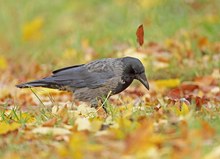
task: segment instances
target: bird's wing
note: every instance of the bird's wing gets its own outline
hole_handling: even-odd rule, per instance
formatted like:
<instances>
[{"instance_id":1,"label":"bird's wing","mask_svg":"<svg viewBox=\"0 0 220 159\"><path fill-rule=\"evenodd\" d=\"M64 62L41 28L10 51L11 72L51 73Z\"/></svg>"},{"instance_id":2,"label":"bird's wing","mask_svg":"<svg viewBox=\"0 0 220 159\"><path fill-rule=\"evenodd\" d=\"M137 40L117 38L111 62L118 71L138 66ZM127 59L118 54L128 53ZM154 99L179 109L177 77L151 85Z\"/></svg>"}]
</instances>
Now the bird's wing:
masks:
<instances>
[{"instance_id":1,"label":"bird's wing","mask_svg":"<svg viewBox=\"0 0 220 159\"><path fill-rule=\"evenodd\" d=\"M91 63L87 65L80 65L64 68L54 71L52 76L46 79L51 80L52 80L59 85L66 87L77 88L81 88L85 87L92 88L96 88L101 86L105 84L110 78L114 77L114 73L111 69L107 69L108 67L106 63L104 62L99 62L95 63Z\"/></svg>"},{"instance_id":2,"label":"bird's wing","mask_svg":"<svg viewBox=\"0 0 220 159\"><path fill-rule=\"evenodd\" d=\"M52 72L53 74L57 73L61 71L67 70L73 68L79 67L85 65L83 64L79 65L76 65L63 68L55 70Z\"/></svg>"}]
</instances>

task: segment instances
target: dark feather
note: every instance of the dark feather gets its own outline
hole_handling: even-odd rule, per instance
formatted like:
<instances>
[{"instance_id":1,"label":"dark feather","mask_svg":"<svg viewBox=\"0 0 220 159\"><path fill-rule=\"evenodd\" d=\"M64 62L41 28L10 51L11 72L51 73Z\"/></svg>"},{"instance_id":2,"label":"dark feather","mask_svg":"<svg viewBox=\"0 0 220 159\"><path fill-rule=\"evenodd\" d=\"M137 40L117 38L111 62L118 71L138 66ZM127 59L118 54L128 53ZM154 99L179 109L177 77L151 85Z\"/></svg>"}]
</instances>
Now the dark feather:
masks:
<instances>
[{"instance_id":1,"label":"dark feather","mask_svg":"<svg viewBox=\"0 0 220 159\"><path fill-rule=\"evenodd\" d=\"M86 66L87 65L81 65L81 66L64 69L54 73L51 77L48 77L48 80L53 80L53 82L58 84L59 85L67 85L72 88L84 88L82 87L95 88L99 87L102 85L110 78L114 76L114 73L112 72L100 71L90 69L89 71Z\"/></svg>"},{"instance_id":2,"label":"dark feather","mask_svg":"<svg viewBox=\"0 0 220 159\"><path fill-rule=\"evenodd\" d=\"M81 65L76 65L63 68L55 70L52 72L54 74L59 72L62 71L73 68L83 66L85 64L79 64Z\"/></svg>"}]
</instances>

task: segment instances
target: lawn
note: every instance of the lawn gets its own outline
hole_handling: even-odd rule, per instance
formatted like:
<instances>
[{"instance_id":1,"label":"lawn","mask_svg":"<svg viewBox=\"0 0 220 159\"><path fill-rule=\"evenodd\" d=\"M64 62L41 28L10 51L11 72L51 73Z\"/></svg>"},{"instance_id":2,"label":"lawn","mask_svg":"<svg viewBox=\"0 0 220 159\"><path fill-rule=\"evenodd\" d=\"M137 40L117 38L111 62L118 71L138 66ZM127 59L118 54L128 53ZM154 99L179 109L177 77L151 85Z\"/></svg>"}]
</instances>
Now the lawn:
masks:
<instances>
[{"instance_id":1,"label":"lawn","mask_svg":"<svg viewBox=\"0 0 220 159\"><path fill-rule=\"evenodd\" d=\"M0 10L0 111L0 158L84 158L88 159L99 158L122 158L127 159L140 158L195 158L214 159L220 158L220 40L220 4L218 0L139 0L135 1L117 0L102 1L94 0L75 1L65 0L46 0L42 1L32 0L28 1L24 0L16 1L1 1ZM144 65L150 86L149 91L136 81L122 93L112 96L105 104L109 113L106 114L100 105L98 109L90 108L89 104L74 100L71 93L42 88L19 89L14 86L20 83L42 78L51 74L53 70L63 67L85 63L98 59L112 57L123 57L130 56L139 58ZM141 47L137 42L136 31L141 23L144 27L144 43Z\"/></svg>"}]
</instances>

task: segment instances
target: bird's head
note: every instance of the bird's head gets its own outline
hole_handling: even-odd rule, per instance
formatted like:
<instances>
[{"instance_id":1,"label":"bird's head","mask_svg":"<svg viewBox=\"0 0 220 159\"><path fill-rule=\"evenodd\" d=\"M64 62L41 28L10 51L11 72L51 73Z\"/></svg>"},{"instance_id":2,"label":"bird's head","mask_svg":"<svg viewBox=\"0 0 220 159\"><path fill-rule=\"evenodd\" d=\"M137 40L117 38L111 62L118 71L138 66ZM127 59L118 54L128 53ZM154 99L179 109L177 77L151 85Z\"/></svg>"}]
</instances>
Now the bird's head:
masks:
<instances>
[{"instance_id":1,"label":"bird's head","mask_svg":"<svg viewBox=\"0 0 220 159\"><path fill-rule=\"evenodd\" d=\"M123 61L126 66L126 70L125 68L126 73L133 77L133 78L139 80L149 91L149 84L146 77L145 73L145 69L142 63L139 59L131 57L127 57L123 58Z\"/></svg>"}]
</instances>

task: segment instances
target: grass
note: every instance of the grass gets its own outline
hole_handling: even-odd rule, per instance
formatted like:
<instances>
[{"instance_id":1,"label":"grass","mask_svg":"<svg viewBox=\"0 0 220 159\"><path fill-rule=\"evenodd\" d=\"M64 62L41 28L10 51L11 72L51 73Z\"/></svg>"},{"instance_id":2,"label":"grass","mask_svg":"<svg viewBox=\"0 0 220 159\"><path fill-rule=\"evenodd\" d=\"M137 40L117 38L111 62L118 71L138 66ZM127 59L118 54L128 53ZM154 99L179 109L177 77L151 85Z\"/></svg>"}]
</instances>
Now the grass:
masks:
<instances>
[{"instance_id":1,"label":"grass","mask_svg":"<svg viewBox=\"0 0 220 159\"><path fill-rule=\"evenodd\" d=\"M220 26L219 11L220 6L217 0L213 0L211 4L204 0L193 2L170 0L157 1L153 2L147 1L146 2L138 1L134 2L121 0L117 1L100 2L96 0L79 2L58 0L56 3L49 0L43 2L22 0L20 3L15 3L10 0L4 3L0 7L1 12L0 17L2 24L0 27L1 41L0 47L3 55L12 59L23 59L27 62L37 61L43 65L51 66L54 69L70 65L83 63L97 58L118 56L118 52L124 52L129 48L136 48L137 44L135 34L136 28L143 23L145 28L145 43L154 42L163 45L167 40L172 39L183 44L184 49L178 51L178 55L186 54L187 49L186 45L189 43L194 56L194 60L200 62L203 55L198 47L198 40L195 36L207 37L208 42L212 43L217 42L219 37L218 30ZM183 71L188 64L183 64L181 71L177 71L179 62L176 57L172 57L169 69L155 70L151 64L147 68L150 79L169 78L173 78L180 77L184 80L191 80L192 77L206 74L210 74L213 68L218 68L220 64L217 60L209 63L207 67L201 67L201 63L195 63L195 67L190 71ZM216 53L216 50L204 49L207 55ZM30 35L26 38L24 31L28 26ZM162 75L164 71L168 71L167 75ZM169 50L166 45L161 48ZM148 62L152 58L148 55ZM154 53L154 49L150 52ZM185 57L187 61L189 57ZM143 47L148 49L148 46Z\"/></svg>"},{"instance_id":2,"label":"grass","mask_svg":"<svg viewBox=\"0 0 220 159\"><path fill-rule=\"evenodd\" d=\"M136 47L135 30L139 24L143 23L145 26L145 37L146 41L152 41L159 42L173 36L182 29L200 31L204 36L208 36L209 40L218 40L217 36L211 36L217 32L220 25L217 15L219 15L219 4L217 0L213 0L211 4L206 1L199 1L199 3L192 4L182 1L170 0L150 2L146 2L138 1L134 2L121 0L117 2L113 0L101 3L97 0L77 2L71 1L63 1L59 0L55 2L49 1L40 2L32 0L28 2L24 0L19 3L15 3L10 0L2 4L0 18L2 24L0 28L1 40L6 42L1 45L8 45L9 49L2 52L6 55L15 56L23 55L32 57L45 63L50 63L61 56L67 48L73 48L80 55L85 53L85 44L94 49L100 57L112 56L117 49L125 45ZM43 35L39 40L32 40L24 41L22 31L26 24L38 17L42 17L43 22L41 31ZM52 55L50 61L42 55ZM196 10L194 5L200 5ZM71 58L71 63L75 60Z\"/></svg>"}]
</instances>

